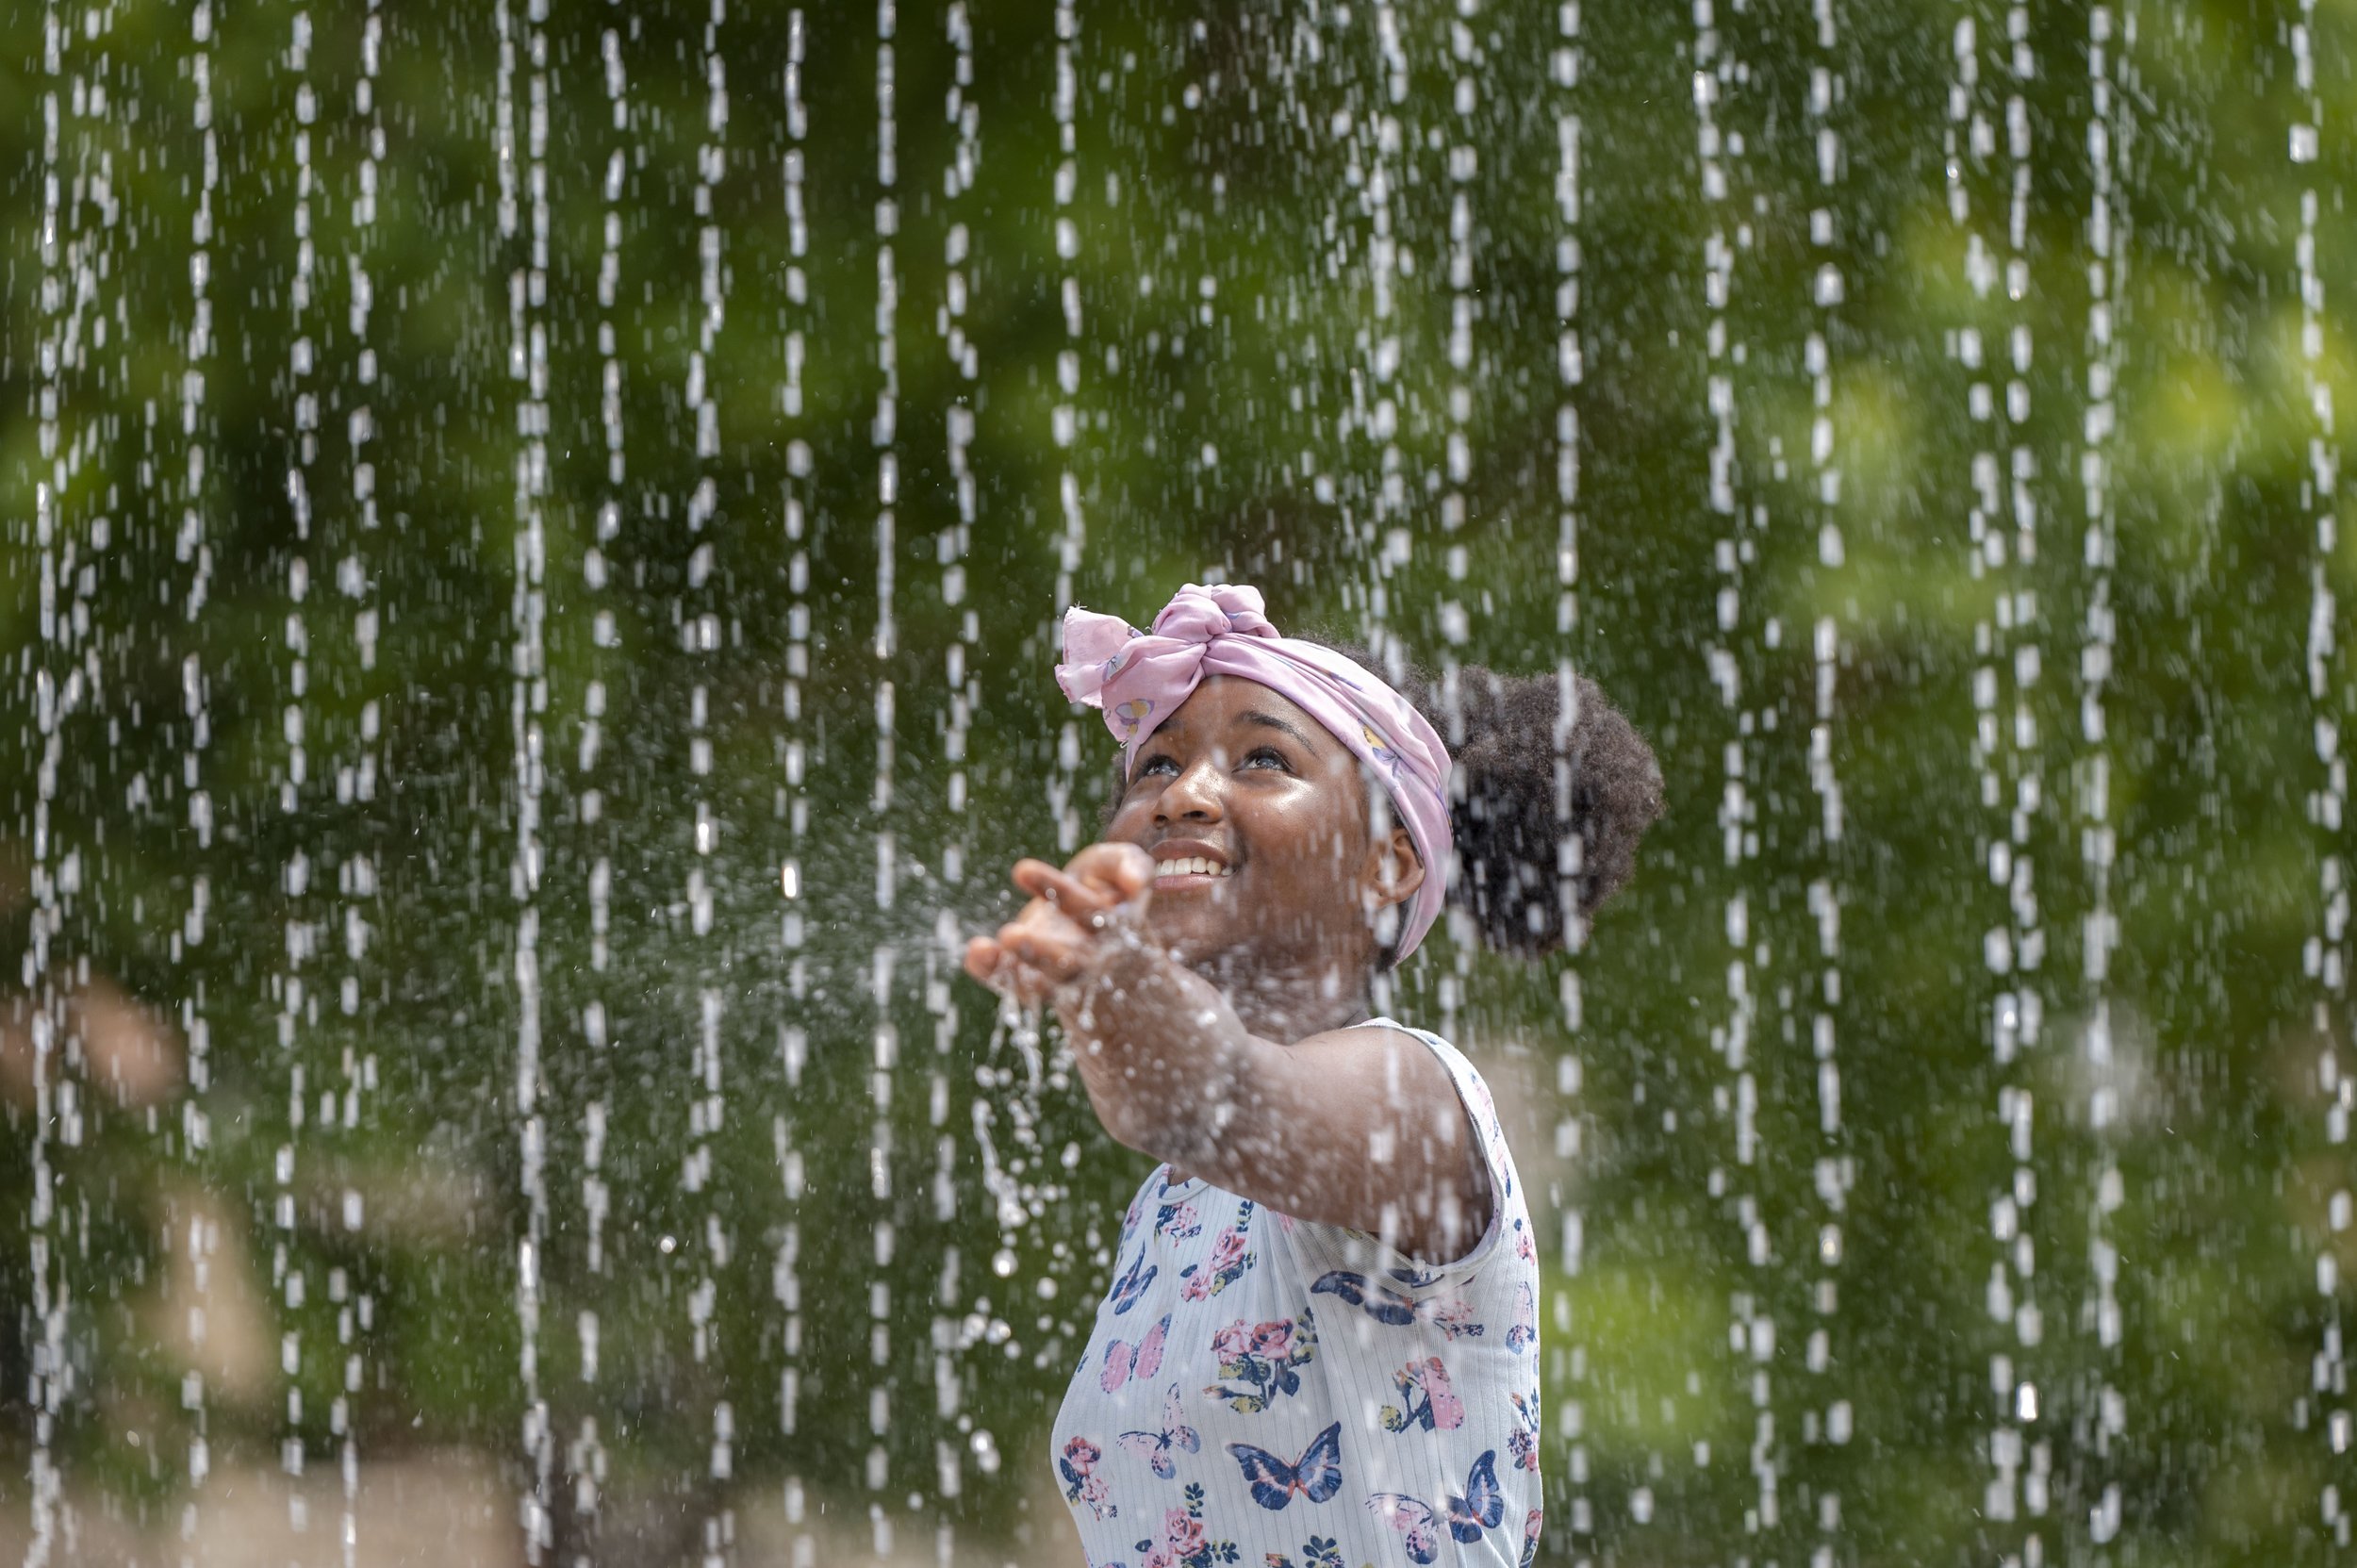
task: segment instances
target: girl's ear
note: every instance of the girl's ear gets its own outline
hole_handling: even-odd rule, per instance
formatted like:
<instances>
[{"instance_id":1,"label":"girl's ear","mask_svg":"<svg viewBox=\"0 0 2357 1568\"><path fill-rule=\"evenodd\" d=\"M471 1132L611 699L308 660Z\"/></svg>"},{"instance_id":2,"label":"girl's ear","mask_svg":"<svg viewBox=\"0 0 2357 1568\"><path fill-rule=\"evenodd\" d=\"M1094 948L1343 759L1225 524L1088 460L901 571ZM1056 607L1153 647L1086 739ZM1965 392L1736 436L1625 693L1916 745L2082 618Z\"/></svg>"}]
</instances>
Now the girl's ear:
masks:
<instances>
[{"instance_id":1,"label":"girl's ear","mask_svg":"<svg viewBox=\"0 0 2357 1568\"><path fill-rule=\"evenodd\" d=\"M1427 874L1406 827L1393 827L1387 837L1372 842L1361 879L1361 903L1369 913L1408 901L1415 896Z\"/></svg>"}]
</instances>

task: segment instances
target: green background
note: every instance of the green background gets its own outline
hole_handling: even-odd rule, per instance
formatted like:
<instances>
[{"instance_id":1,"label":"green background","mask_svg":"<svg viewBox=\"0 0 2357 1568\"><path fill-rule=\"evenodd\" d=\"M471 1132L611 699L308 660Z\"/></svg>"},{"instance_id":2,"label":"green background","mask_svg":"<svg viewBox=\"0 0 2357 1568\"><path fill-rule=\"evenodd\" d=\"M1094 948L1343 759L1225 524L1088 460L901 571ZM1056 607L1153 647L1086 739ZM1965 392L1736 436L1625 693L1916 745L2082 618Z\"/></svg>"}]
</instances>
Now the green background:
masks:
<instances>
[{"instance_id":1,"label":"green background","mask_svg":"<svg viewBox=\"0 0 2357 1568\"><path fill-rule=\"evenodd\" d=\"M5 11L0 440L0 924L14 960L0 978L0 1390L9 1542L44 1513L157 1561L251 1493L322 1497L290 1556L340 1561L338 1490L454 1451L511 1540L528 1494L548 1505L541 1560L656 1563L755 1552L756 1515L819 1548L1044 1561L1061 1548L1044 1439L1142 1162L1106 1141L1053 1052L954 974L957 945L1014 911L1006 863L1078 846L1102 798L1109 740L1051 687L1055 615L1069 601L1145 619L1184 580L1256 582L1279 626L1395 633L1416 658L1593 674L1656 744L1670 811L1578 954L1524 966L1438 934L1405 974L1399 1013L1459 1039L1501 1086L1547 1251L1547 1562L2327 1562L2349 1555L2350 1228L2344 725L2352 582L2333 410L2350 408L2352 9L2183 4L1143 4L945 6L354 5L121 3Z\"/></svg>"}]
</instances>

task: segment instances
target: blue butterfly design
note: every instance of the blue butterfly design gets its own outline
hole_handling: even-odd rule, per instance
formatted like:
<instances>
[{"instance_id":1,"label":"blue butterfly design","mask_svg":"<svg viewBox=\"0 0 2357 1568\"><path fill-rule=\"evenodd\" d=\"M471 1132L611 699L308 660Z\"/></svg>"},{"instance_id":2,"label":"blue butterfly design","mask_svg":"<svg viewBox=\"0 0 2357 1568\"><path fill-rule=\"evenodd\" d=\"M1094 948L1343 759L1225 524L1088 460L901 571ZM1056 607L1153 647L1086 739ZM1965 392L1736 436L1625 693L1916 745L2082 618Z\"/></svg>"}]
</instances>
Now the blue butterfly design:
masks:
<instances>
[{"instance_id":1,"label":"blue butterfly design","mask_svg":"<svg viewBox=\"0 0 2357 1568\"><path fill-rule=\"evenodd\" d=\"M1297 1461L1290 1464L1256 1445L1238 1442L1227 1444L1227 1450L1237 1460L1256 1503L1272 1511L1285 1509L1296 1493L1307 1497L1311 1504L1323 1504L1340 1490L1343 1478L1340 1445L1341 1423L1337 1420L1312 1441Z\"/></svg>"},{"instance_id":2,"label":"blue butterfly design","mask_svg":"<svg viewBox=\"0 0 2357 1568\"><path fill-rule=\"evenodd\" d=\"M1514 1323L1508 1329L1506 1339L1510 1349L1518 1354L1536 1344L1535 1301L1532 1286L1525 1280L1518 1284Z\"/></svg>"},{"instance_id":3,"label":"blue butterfly design","mask_svg":"<svg viewBox=\"0 0 2357 1568\"><path fill-rule=\"evenodd\" d=\"M1416 1321L1417 1304L1412 1298L1381 1285L1372 1283L1361 1274L1335 1269L1320 1277L1311 1286L1311 1294L1333 1294L1350 1304L1360 1307L1377 1321L1393 1326L1406 1326Z\"/></svg>"},{"instance_id":4,"label":"blue butterfly design","mask_svg":"<svg viewBox=\"0 0 2357 1568\"><path fill-rule=\"evenodd\" d=\"M1408 1266L1394 1266L1388 1271L1392 1278L1411 1289L1427 1288L1440 1282L1445 1276L1442 1271L1426 1271Z\"/></svg>"},{"instance_id":5,"label":"blue butterfly design","mask_svg":"<svg viewBox=\"0 0 2357 1568\"><path fill-rule=\"evenodd\" d=\"M1312 1294L1331 1294L1360 1309L1376 1321L1390 1326L1408 1326L1421 1319L1429 1320L1449 1338L1481 1336L1485 1326L1465 1321L1467 1308L1457 1297L1415 1299L1352 1271L1333 1270L1320 1277L1310 1287Z\"/></svg>"},{"instance_id":6,"label":"blue butterfly design","mask_svg":"<svg viewBox=\"0 0 2357 1568\"><path fill-rule=\"evenodd\" d=\"M1479 1543L1486 1529L1497 1527L1504 1516L1505 1500L1494 1473L1494 1450L1485 1451L1471 1468L1465 1494L1447 1497L1446 1523L1450 1534L1460 1543ZM1436 1561L1439 1548L1435 1510L1419 1499L1403 1494L1378 1493L1368 1496L1366 1507L1405 1538L1404 1543L1409 1559L1420 1565Z\"/></svg>"},{"instance_id":7,"label":"blue butterfly design","mask_svg":"<svg viewBox=\"0 0 2357 1568\"><path fill-rule=\"evenodd\" d=\"M1146 1456L1155 1476L1165 1480L1176 1477L1172 1449L1192 1453L1197 1452L1201 1442L1196 1431L1184 1424L1178 1385L1172 1385L1165 1395L1160 1431L1130 1430L1120 1433L1116 1441L1127 1451Z\"/></svg>"},{"instance_id":8,"label":"blue butterfly design","mask_svg":"<svg viewBox=\"0 0 2357 1568\"><path fill-rule=\"evenodd\" d=\"M1136 1260L1125 1274L1113 1282L1109 1296L1116 1315L1126 1313L1138 1304L1159 1271L1159 1265L1149 1267L1145 1264L1148 1247L1142 1246Z\"/></svg>"}]
</instances>

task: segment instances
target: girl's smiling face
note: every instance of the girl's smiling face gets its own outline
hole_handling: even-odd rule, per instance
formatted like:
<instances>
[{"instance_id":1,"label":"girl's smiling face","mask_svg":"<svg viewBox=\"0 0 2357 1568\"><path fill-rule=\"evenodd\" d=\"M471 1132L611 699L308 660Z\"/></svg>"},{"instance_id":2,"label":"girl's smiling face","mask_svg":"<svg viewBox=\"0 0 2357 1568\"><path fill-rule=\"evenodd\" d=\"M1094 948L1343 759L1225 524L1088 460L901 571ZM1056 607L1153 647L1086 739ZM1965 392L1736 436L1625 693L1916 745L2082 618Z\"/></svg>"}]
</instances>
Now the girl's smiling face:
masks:
<instances>
[{"instance_id":1,"label":"girl's smiling face","mask_svg":"<svg viewBox=\"0 0 2357 1568\"><path fill-rule=\"evenodd\" d=\"M1376 955L1372 913L1411 897L1425 874L1405 828L1393 828L1379 844L1369 834L1369 785L1357 757L1302 708L1268 687L1235 677L1207 678L1138 750L1105 839L1138 844L1156 857L1157 873L1146 918L1149 932L1189 964L1238 953L1259 970L1320 974L1337 971L1343 985L1359 986Z\"/></svg>"}]
</instances>

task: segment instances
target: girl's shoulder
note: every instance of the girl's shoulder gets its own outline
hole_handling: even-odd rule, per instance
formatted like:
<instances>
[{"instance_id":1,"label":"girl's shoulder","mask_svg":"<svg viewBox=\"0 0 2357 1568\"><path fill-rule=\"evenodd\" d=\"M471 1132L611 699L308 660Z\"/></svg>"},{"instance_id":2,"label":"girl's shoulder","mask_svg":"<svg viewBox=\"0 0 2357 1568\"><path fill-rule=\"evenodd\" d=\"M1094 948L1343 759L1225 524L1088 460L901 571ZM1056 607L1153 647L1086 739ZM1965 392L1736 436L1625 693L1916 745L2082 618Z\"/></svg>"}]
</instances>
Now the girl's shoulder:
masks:
<instances>
[{"instance_id":1,"label":"girl's shoulder","mask_svg":"<svg viewBox=\"0 0 2357 1568\"><path fill-rule=\"evenodd\" d=\"M1488 1176L1492 1200L1489 1226L1470 1252L1459 1259L1442 1264L1412 1259L1368 1234L1343 1228L1296 1222L1288 1227L1305 1233L1316 1250L1339 1257L1345 1266L1422 1283L1449 1279L1467 1286L1496 1283L1501 1289L1513 1290L1508 1279L1536 1274L1535 1241L1515 1162L1491 1089L1476 1065L1443 1036L1389 1017L1376 1017L1365 1026L1401 1032L1424 1043L1445 1070L1457 1093Z\"/></svg>"},{"instance_id":2,"label":"girl's shoulder","mask_svg":"<svg viewBox=\"0 0 2357 1568\"><path fill-rule=\"evenodd\" d=\"M1488 1146L1492 1145L1510 1161L1493 1094L1476 1065L1445 1038L1434 1032L1384 1016L1370 1019L1367 1027L1381 1027L1404 1032L1425 1043L1448 1073L1472 1119L1477 1136Z\"/></svg>"}]
</instances>

